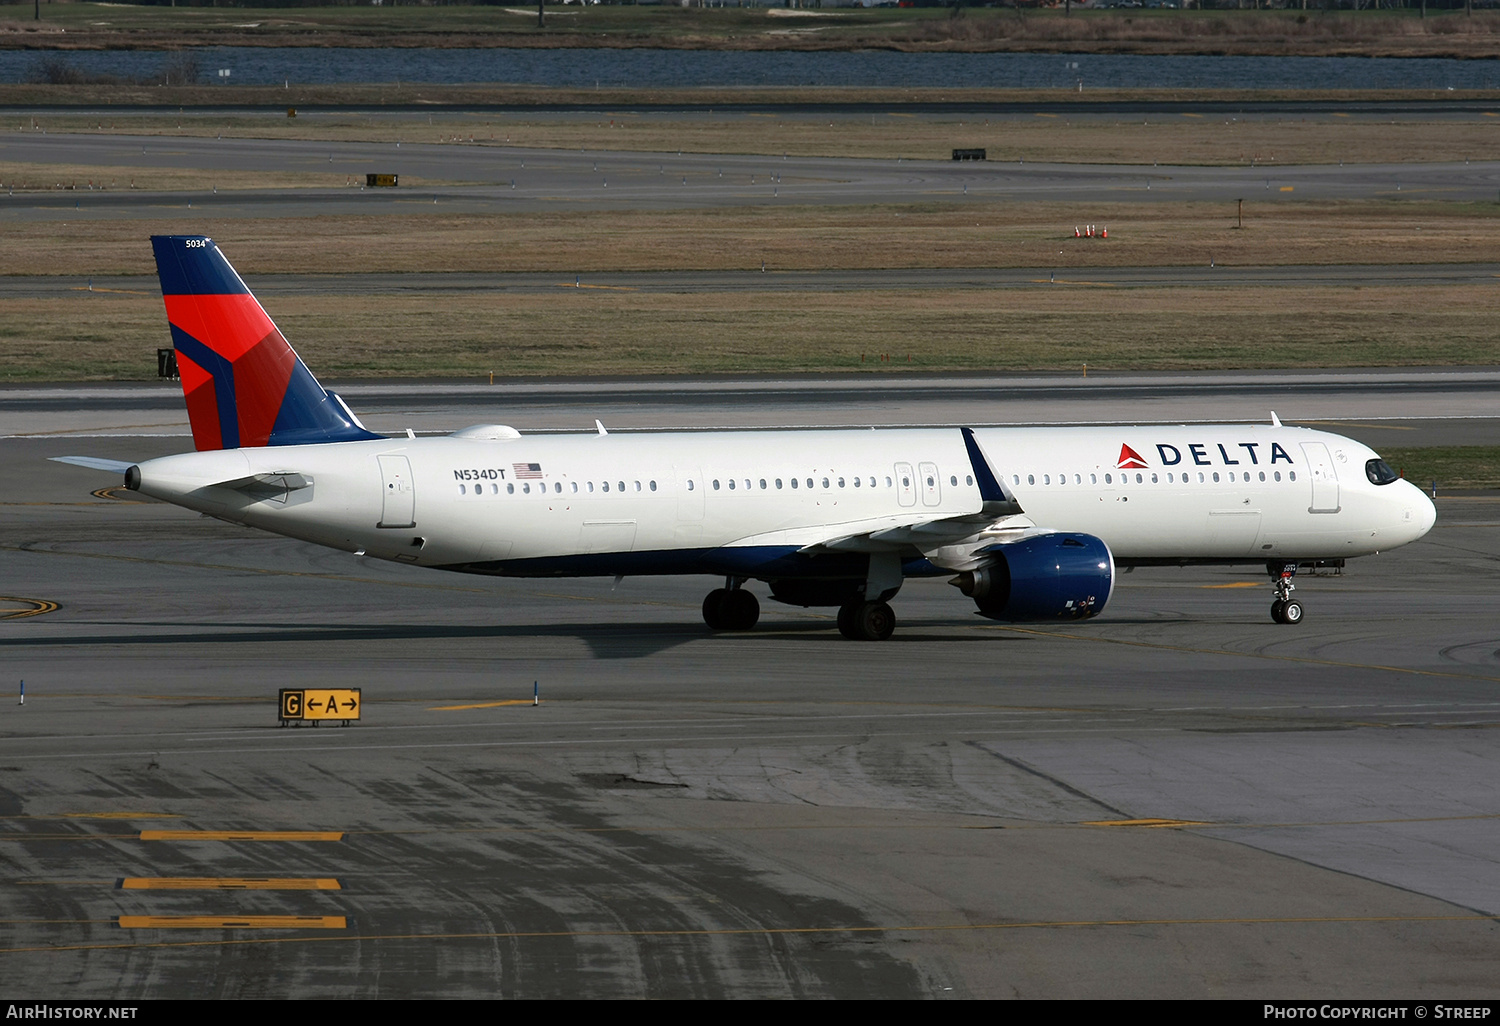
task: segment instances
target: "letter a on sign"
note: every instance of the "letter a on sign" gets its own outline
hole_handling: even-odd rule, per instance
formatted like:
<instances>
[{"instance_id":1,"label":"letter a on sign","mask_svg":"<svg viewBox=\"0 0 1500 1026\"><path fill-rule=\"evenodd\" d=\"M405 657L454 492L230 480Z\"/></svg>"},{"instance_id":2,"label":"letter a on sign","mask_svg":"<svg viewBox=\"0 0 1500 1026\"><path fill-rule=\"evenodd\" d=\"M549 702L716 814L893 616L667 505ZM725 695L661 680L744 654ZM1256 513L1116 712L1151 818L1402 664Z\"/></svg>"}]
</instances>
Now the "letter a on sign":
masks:
<instances>
[{"instance_id":1,"label":"letter a on sign","mask_svg":"<svg viewBox=\"0 0 1500 1026\"><path fill-rule=\"evenodd\" d=\"M1147 465L1142 457L1128 445L1122 444L1118 461L1116 465L1117 469L1137 469L1146 468Z\"/></svg>"}]
</instances>

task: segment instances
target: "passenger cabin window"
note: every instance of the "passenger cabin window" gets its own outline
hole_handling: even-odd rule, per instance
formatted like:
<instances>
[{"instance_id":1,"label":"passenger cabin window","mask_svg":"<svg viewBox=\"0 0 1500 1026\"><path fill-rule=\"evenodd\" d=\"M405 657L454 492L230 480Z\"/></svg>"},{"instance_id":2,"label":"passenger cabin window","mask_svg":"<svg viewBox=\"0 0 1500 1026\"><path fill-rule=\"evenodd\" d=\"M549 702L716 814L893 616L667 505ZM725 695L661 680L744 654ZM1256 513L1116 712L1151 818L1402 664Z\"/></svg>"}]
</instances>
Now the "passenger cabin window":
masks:
<instances>
[{"instance_id":1,"label":"passenger cabin window","mask_svg":"<svg viewBox=\"0 0 1500 1026\"><path fill-rule=\"evenodd\" d=\"M1379 457L1366 462L1365 467L1366 474L1371 483L1380 486L1386 485L1398 479L1397 473Z\"/></svg>"},{"instance_id":2,"label":"passenger cabin window","mask_svg":"<svg viewBox=\"0 0 1500 1026\"><path fill-rule=\"evenodd\" d=\"M1035 485L1035 479L1034 475L1027 475L1027 481L1028 485Z\"/></svg>"},{"instance_id":3,"label":"passenger cabin window","mask_svg":"<svg viewBox=\"0 0 1500 1026\"><path fill-rule=\"evenodd\" d=\"M609 483L606 481L601 484L602 491L607 493L610 489Z\"/></svg>"},{"instance_id":4,"label":"passenger cabin window","mask_svg":"<svg viewBox=\"0 0 1500 1026\"><path fill-rule=\"evenodd\" d=\"M775 486L778 490L783 488L783 480L778 477L775 481Z\"/></svg>"},{"instance_id":5,"label":"passenger cabin window","mask_svg":"<svg viewBox=\"0 0 1500 1026\"><path fill-rule=\"evenodd\" d=\"M1296 481L1296 476L1295 471L1288 471L1288 481Z\"/></svg>"},{"instance_id":6,"label":"passenger cabin window","mask_svg":"<svg viewBox=\"0 0 1500 1026\"><path fill-rule=\"evenodd\" d=\"M688 491L694 491L694 482L692 479L688 479L686 483Z\"/></svg>"}]
</instances>

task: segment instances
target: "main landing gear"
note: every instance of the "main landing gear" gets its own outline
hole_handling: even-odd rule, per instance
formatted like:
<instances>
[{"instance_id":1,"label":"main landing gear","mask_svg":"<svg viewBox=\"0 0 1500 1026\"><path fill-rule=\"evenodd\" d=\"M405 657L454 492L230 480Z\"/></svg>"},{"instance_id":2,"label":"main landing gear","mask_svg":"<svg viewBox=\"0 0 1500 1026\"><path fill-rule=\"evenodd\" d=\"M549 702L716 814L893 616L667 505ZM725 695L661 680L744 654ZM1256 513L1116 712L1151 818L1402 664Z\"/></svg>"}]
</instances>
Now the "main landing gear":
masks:
<instances>
[{"instance_id":1,"label":"main landing gear","mask_svg":"<svg viewBox=\"0 0 1500 1026\"><path fill-rule=\"evenodd\" d=\"M849 602L840 607L837 620L839 630L843 637L854 640L882 641L888 639L893 632L896 622L894 612L888 604L882 601L869 602L861 599Z\"/></svg>"},{"instance_id":2,"label":"main landing gear","mask_svg":"<svg viewBox=\"0 0 1500 1026\"><path fill-rule=\"evenodd\" d=\"M702 609L704 621L712 630L745 631L752 629L758 620L760 610L759 603L754 594L742 588L742 579L730 577L726 581L726 587L711 591L705 598Z\"/></svg>"},{"instance_id":3,"label":"main landing gear","mask_svg":"<svg viewBox=\"0 0 1500 1026\"><path fill-rule=\"evenodd\" d=\"M1279 570L1272 568L1273 584L1276 597L1271 606L1271 617L1274 622L1285 624L1298 624L1303 619L1304 611L1300 603L1290 597L1295 588L1292 581L1297 569L1297 563L1288 563L1281 566Z\"/></svg>"}]
</instances>

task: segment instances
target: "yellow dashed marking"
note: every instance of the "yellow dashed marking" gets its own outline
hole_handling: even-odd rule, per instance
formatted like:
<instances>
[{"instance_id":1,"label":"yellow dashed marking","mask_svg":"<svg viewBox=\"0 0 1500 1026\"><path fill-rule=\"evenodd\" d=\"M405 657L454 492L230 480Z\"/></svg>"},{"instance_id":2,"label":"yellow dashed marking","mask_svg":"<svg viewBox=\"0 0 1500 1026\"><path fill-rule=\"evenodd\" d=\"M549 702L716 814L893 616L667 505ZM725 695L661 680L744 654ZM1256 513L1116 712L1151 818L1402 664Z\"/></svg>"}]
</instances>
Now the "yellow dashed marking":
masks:
<instances>
[{"instance_id":1,"label":"yellow dashed marking","mask_svg":"<svg viewBox=\"0 0 1500 1026\"><path fill-rule=\"evenodd\" d=\"M1263 582L1234 582L1229 583L1200 586L1205 589L1226 589L1249 588L1263 587Z\"/></svg>"},{"instance_id":2,"label":"yellow dashed marking","mask_svg":"<svg viewBox=\"0 0 1500 1026\"><path fill-rule=\"evenodd\" d=\"M1205 821L1188 821L1168 819L1128 819L1126 820L1098 821L1083 822L1083 826L1095 826L1110 827L1114 826L1155 828L1197 826L1213 825Z\"/></svg>"},{"instance_id":3,"label":"yellow dashed marking","mask_svg":"<svg viewBox=\"0 0 1500 1026\"><path fill-rule=\"evenodd\" d=\"M150 812L125 812L116 812L80 813L61 814L58 818L69 819L90 819L123 820L181 818L180 814L173 814Z\"/></svg>"},{"instance_id":4,"label":"yellow dashed marking","mask_svg":"<svg viewBox=\"0 0 1500 1026\"><path fill-rule=\"evenodd\" d=\"M140 290L116 289L100 287L74 286L70 290L77 291L122 294L155 296L153 292Z\"/></svg>"},{"instance_id":5,"label":"yellow dashed marking","mask_svg":"<svg viewBox=\"0 0 1500 1026\"><path fill-rule=\"evenodd\" d=\"M434 707L430 707L428 711L460 711L519 705L533 705L532 699L513 699L482 703Z\"/></svg>"},{"instance_id":6,"label":"yellow dashed marking","mask_svg":"<svg viewBox=\"0 0 1500 1026\"><path fill-rule=\"evenodd\" d=\"M1204 116L1196 113L1187 113L1186 112L1182 113L1182 117L1196 118L1200 118Z\"/></svg>"},{"instance_id":7,"label":"yellow dashed marking","mask_svg":"<svg viewBox=\"0 0 1500 1026\"><path fill-rule=\"evenodd\" d=\"M0 612L0 619L9 620L26 618L56 611L59 607L58 603L47 600L42 600L11 596L0 596L0 602L22 604L28 608Z\"/></svg>"},{"instance_id":8,"label":"yellow dashed marking","mask_svg":"<svg viewBox=\"0 0 1500 1026\"><path fill-rule=\"evenodd\" d=\"M205 831L183 830L142 830L139 835L141 841L268 841L291 842L334 842L343 840L343 833L338 831Z\"/></svg>"},{"instance_id":9,"label":"yellow dashed marking","mask_svg":"<svg viewBox=\"0 0 1500 1026\"><path fill-rule=\"evenodd\" d=\"M90 493L97 498L133 504L144 504L139 500L128 498L120 493L128 491L123 485L117 485L94 490Z\"/></svg>"},{"instance_id":10,"label":"yellow dashed marking","mask_svg":"<svg viewBox=\"0 0 1500 1026\"><path fill-rule=\"evenodd\" d=\"M235 917L189 916L123 916L118 917L118 925L124 929L171 929L175 928L198 929L331 929L342 930L347 928L346 916L261 916Z\"/></svg>"},{"instance_id":11,"label":"yellow dashed marking","mask_svg":"<svg viewBox=\"0 0 1500 1026\"><path fill-rule=\"evenodd\" d=\"M577 283L557 283L557 287L573 289L587 289L617 291L639 291L637 287L616 286L600 285Z\"/></svg>"},{"instance_id":12,"label":"yellow dashed marking","mask_svg":"<svg viewBox=\"0 0 1500 1026\"><path fill-rule=\"evenodd\" d=\"M1037 113L1034 115L1038 117L1052 118L1056 118L1059 116L1057 114L1049 113Z\"/></svg>"},{"instance_id":13,"label":"yellow dashed marking","mask_svg":"<svg viewBox=\"0 0 1500 1026\"><path fill-rule=\"evenodd\" d=\"M1060 279L1033 279L1031 283L1040 284L1056 284L1077 285L1106 288L1114 288L1119 287L1117 283L1082 280Z\"/></svg>"},{"instance_id":14,"label":"yellow dashed marking","mask_svg":"<svg viewBox=\"0 0 1500 1026\"><path fill-rule=\"evenodd\" d=\"M1279 188L1280 192L1288 193L1294 191L1294 186L1283 186Z\"/></svg>"},{"instance_id":15,"label":"yellow dashed marking","mask_svg":"<svg viewBox=\"0 0 1500 1026\"><path fill-rule=\"evenodd\" d=\"M341 890L341 883L335 878L123 878L118 883L118 889L139 890L198 890L211 889L276 890Z\"/></svg>"}]
</instances>

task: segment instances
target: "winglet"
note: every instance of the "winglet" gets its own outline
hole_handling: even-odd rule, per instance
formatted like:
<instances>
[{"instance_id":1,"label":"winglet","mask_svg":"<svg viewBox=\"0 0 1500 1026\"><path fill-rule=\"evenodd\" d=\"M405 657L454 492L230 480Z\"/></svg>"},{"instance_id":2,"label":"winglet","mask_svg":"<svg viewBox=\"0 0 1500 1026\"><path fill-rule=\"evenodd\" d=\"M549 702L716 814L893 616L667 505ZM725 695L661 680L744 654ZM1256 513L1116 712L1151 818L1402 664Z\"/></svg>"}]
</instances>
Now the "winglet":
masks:
<instances>
[{"instance_id":1,"label":"winglet","mask_svg":"<svg viewBox=\"0 0 1500 1026\"><path fill-rule=\"evenodd\" d=\"M1274 428L1281 428L1282 424L1275 411L1271 411L1271 426Z\"/></svg>"}]
</instances>

